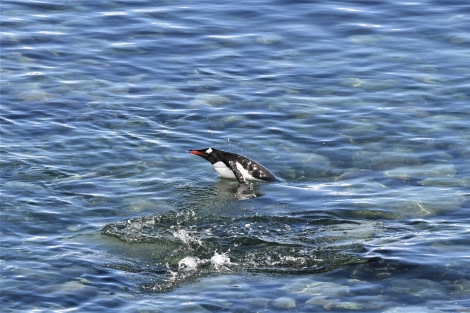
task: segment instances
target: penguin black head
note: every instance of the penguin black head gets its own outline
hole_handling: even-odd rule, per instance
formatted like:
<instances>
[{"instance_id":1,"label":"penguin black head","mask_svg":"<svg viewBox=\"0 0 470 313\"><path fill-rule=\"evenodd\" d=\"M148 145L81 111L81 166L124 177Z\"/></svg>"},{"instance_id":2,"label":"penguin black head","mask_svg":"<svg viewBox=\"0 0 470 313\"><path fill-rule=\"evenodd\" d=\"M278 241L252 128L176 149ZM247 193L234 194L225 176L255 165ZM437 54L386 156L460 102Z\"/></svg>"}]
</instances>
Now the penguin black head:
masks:
<instances>
[{"instance_id":1,"label":"penguin black head","mask_svg":"<svg viewBox=\"0 0 470 313\"><path fill-rule=\"evenodd\" d=\"M208 161L212 164L214 164L220 161L219 156L218 157L220 150L213 148L204 148L206 149L196 150L189 150L189 153L200 156Z\"/></svg>"}]
</instances>

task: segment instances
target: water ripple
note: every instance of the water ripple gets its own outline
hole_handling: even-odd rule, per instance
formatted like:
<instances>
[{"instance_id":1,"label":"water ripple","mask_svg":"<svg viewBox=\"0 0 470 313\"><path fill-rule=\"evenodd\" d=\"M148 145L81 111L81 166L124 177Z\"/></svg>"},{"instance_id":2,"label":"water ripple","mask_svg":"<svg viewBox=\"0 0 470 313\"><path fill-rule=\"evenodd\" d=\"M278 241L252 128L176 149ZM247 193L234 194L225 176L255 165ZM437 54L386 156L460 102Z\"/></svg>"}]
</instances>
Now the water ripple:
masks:
<instances>
[{"instance_id":1,"label":"water ripple","mask_svg":"<svg viewBox=\"0 0 470 313\"><path fill-rule=\"evenodd\" d=\"M345 3L261 0L232 3L147 2L143 1L54 3L49 1L2 1L1 17L0 192L2 196L1 243L3 247L2 300L10 310L134 311L143 309L180 310L287 311L385 311L402 306L407 311L461 311L468 306L468 260L467 256L469 192L469 112L468 3L462 1ZM219 179L208 162L190 157L186 150L210 146L242 154L261 162L283 180L279 183L243 186ZM147 298L146 291L165 291Z\"/></svg>"}]
</instances>

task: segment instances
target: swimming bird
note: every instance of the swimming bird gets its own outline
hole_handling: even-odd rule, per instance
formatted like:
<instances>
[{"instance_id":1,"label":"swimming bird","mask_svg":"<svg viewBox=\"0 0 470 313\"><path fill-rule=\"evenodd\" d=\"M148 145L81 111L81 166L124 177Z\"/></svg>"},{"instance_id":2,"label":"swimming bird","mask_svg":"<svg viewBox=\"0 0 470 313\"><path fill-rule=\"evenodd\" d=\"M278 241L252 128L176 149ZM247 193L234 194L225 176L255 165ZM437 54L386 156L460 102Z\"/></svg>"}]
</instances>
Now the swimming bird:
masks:
<instances>
[{"instance_id":1,"label":"swimming bird","mask_svg":"<svg viewBox=\"0 0 470 313\"><path fill-rule=\"evenodd\" d=\"M224 178L237 179L240 184L248 183L246 181L261 181L270 182L279 180L271 172L260 164L246 157L233 153L224 151L214 148L207 148L199 150L189 150L189 153L200 156L210 162L219 175Z\"/></svg>"}]
</instances>

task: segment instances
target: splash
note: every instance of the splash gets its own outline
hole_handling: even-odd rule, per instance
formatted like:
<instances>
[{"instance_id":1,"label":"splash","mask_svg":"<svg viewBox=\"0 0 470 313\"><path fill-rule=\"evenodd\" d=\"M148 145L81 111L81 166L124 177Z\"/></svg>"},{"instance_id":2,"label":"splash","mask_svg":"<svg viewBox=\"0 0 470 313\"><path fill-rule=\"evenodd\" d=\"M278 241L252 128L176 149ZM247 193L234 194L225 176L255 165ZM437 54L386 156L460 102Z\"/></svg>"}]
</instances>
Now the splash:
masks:
<instances>
[{"instance_id":1,"label":"splash","mask_svg":"<svg viewBox=\"0 0 470 313\"><path fill-rule=\"evenodd\" d=\"M193 271L197 270L198 265L201 264L201 260L199 258L195 257L187 256L178 262L178 270L181 271Z\"/></svg>"},{"instance_id":2,"label":"splash","mask_svg":"<svg viewBox=\"0 0 470 313\"><path fill-rule=\"evenodd\" d=\"M216 271L228 270L232 264L230 258L228 254L228 252L224 253L220 253L220 254L216 251L212 257L211 256L210 262Z\"/></svg>"},{"instance_id":3,"label":"splash","mask_svg":"<svg viewBox=\"0 0 470 313\"><path fill-rule=\"evenodd\" d=\"M193 256L189 256L185 257L178 262L178 270L187 272L196 271L201 267L208 266L212 267L216 271L229 271L231 265L235 265L231 261L229 256L229 252L219 253L215 251L213 256L208 259L201 259L197 257Z\"/></svg>"},{"instance_id":4,"label":"splash","mask_svg":"<svg viewBox=\"0 0 470 313\"><path fill-rule=\"evenodd\" d=\"M241 271L273 273L311 273L327 271L351 262L363 262L357 255L361 248L360 242L372 236L378 227L370 222L348 222L340 220L316 221L309 220L302 217L262 216L257 215L237 217L229 217L212 215L200 216L191 210L152 216L142 217L106 225L101 231L102 235L112 236L131 244L145 244L146 250L150 246L152 250L151 256L137 261L155 264L159 270L156 274L156 281L142 286L143 289L153 291L164 291L172 288L183 282L208 274Z\"/></svg>"}]
</instances>

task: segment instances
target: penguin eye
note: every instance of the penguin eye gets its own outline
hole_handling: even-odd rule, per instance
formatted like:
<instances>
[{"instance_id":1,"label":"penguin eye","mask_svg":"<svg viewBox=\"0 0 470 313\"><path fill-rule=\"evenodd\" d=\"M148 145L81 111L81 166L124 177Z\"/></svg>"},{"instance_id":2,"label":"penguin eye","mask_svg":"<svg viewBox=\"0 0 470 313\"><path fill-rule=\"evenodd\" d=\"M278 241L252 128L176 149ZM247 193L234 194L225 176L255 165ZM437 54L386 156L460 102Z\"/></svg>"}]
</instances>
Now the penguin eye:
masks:
<instances>
[{"instance_id":1,"label":"penguin eye","mask_svg":"<svg viewBox=\"0 0 470 313\"><path fill-rule=\"evenodd\" d=\"M210 154L212 152L212 148L210 148L206 150L205 153L206 156Z\"/></svg>"}]
</instances>

